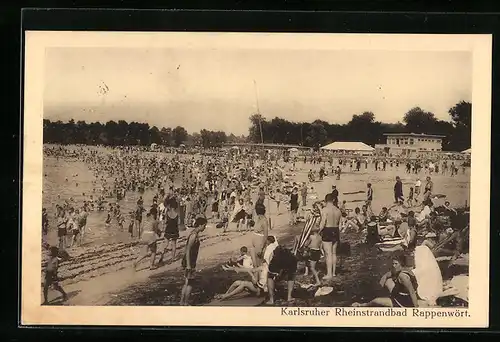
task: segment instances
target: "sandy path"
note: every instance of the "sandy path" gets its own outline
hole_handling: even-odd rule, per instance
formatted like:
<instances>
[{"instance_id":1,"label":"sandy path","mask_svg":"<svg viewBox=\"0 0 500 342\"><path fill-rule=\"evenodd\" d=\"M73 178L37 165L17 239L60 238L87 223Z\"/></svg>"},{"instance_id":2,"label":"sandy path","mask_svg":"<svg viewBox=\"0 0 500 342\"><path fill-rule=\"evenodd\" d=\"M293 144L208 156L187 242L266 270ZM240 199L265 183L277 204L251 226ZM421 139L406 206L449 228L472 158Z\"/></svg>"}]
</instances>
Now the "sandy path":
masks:
<instances>
[{"instance_id":1,"label":"sandy path","mask_svg":"<svg viewBox=\"0 0 500 342\"><path fill-rule=\"evenodd\" d=\"M147 261L140 265L137 272L133 272L132 265L139 252L139 248L131 244L121 244L108 253L102 252L100 257L87 253L83 256L75 256L75 262L64 263L61 267L61 282L66 292L70 294L70 299L64 304L69 305L104 305L112 299L112 294L133 285L147 282L149 278L167 273L180 267L179 257L183 254L187 232L184 232L177 246L179 252L175 262L151 271L147 267ZM253 232L235 232L231 231L223 235L207 235L202 236L198 265L197 269L204 269L218 264L223 260L223 256L236 251L242 246L250 245ZM287 225L288 215L281 215L276 217L275 227L270 233L277 236L278 240L284 236L290 235L291 231ZM79 261L83 258L89 258L84 262ZM82 273L75 276L79 269ZM113 263L112 259L119 259Z\"/></svg>"}]
</instances>

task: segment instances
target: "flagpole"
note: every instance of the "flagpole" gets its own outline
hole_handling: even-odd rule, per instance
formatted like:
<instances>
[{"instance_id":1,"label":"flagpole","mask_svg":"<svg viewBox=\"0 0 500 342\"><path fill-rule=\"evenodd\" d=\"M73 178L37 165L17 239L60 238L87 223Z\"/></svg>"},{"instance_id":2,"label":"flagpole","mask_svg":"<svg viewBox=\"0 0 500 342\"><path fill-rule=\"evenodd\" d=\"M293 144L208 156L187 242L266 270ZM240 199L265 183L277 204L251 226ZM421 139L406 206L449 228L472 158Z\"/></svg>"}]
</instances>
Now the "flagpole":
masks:
<instances>
[{"instance_id":1,"label":"flagpole","mask_svg":"<svg viewBox=\"0 0 500 342\"><path fill-rule=\"evenodd\" d=\"M264 143L263 136L262 126L260 110L259 105L258 97L257 92L257 87L255 79L254 82L254 88L256 101L257 109L257 113L259 116L259 124L261 139L261 144L263 144Z\"/></svg>"}]
</instances>

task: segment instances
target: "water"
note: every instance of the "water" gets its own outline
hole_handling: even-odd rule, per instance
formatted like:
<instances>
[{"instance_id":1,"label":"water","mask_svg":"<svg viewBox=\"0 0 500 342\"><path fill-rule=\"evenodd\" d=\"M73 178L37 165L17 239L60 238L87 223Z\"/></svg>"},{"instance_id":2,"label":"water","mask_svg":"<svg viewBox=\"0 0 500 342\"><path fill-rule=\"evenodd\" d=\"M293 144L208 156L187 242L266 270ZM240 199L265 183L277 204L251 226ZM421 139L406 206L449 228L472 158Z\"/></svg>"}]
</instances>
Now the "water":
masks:
<instances>
[{"instance_id":1,"label":"water","mask_svg":"<svg viewBox=\"0 0 500 342\"><path fill-rule=\"evenodd\" d=\"M44 170L43 193L42 201L43 207L47 209L50 224L48 238L50 244L57 244L57 230L55 224L56 204L63 204L66 199L74 198L74 208L81 208L83 201L91 195L96 199L100 194L99 190L100 186L92 183L94 179L92 171L86 166L84 162L53 157L44 157ZM111 224L108 228L104 223L107 216L107 211L91 211L88 217L87 224L87 230L84 241L86 247L108 243L113 243L128 242L132 240L129 235L128 230L128 224L130 221L128 213L136 208L136 204L141 194L131 191L127 193L125 198L118 202L113 198L107 198L106 207L109 202L120 204L122 214L126 220L123 226L123 230L120 229L115 219L113 219ZM154 196L153 191L147 189L142 196L146 204L151 203Z\"/></svg>"}]
</instances>

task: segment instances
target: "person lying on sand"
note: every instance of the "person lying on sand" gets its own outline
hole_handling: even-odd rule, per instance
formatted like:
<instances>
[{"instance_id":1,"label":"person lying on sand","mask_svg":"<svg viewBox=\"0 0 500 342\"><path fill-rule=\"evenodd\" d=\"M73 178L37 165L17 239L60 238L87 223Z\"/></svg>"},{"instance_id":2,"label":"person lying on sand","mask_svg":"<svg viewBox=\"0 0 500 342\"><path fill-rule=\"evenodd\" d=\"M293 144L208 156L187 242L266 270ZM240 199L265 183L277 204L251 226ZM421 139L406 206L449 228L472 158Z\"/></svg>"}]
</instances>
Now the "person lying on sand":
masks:
<instances>
[{"instance_id":1,"label":"person lying on sand","mask_svg":"<svg viewBox=\"0 0 500 342\"><path fill-rule=\"evenodd\" d=\"M236 295L246 292L250 294L255 294L256 296L260 296L266 286L265 281L266 280L261 277L264 271L265 266L263 265L256 268L252 268L246 270L251 277L251 281L245 280L237 280L233 282L233 283L224 294L218 295L215 296L215 299L223 300L227 300Z\"/></svg>"},{"instance_id":2,"label":"person lying on sand","mask_svg":"<svg viewBox=\"0 0 500 342\"><path fill-rule=\"evenodd\" d=\"M381 278L379 283L381 287L386 288L389 293L389 297L379 297L374 299L367 303L352 303L353 307L419 307L417 292L418 284L415 275L409 270L405 270L406 262L404 254L400 253L396 253L393 257L391 270L384 274Z\"/></svg>"}]
</instances>

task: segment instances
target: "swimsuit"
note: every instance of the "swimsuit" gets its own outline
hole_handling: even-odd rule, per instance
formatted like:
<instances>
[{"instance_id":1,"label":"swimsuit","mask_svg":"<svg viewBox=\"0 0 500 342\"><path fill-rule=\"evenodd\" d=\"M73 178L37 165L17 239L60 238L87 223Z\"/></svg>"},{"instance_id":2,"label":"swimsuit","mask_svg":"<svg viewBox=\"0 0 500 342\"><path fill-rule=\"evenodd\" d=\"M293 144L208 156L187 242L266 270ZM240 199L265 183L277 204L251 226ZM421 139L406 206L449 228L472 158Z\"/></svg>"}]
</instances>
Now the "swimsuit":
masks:
<instances>
[{"instance_id":1,"label":"swimsuit","mask_svg":"<svg viewBox=\"0 0 500 342\"><path fill-rule=\"evenodd\" d=\"M177 240L179 237L178 216L174 217L176 218L170 218L167 214L166 217L165 233L164 235L166 239L171 240Z\"/></svg>"},{"instance_id":2,"label":"swimsuit","mask_svg":"<svg viewBox=\"0 0 500 342\"><path fill-rule=\"evenodd\" d=\"M395 285L390 295L391 300L394 307L414 307L411 297L408 291L405 286L400 283L398 278L399 274L394 280ZM416 292L417 290L417 281L415 277L412 272L408 271L401 271L408 275Z\"/></svg>"},{"instance_id":3,"label":"swimsuit","mask_svg":"<svg viewBox=\"0 0 500 342\"><path fill-rule=\"evenodd\" d=\"M332 242L332 244L339 242L340 238L340 232L339 227L326 227L322 230L321 235L323 243L324 242Z\"/></svg>"},{"instance_id":4,"label":"swimsuit","mask_svg":"<svg viewBox=\"0 0 500 342\"><path fill-rule=\"evenodd\" d=\"M190 260L191 268L190 270L187 269L187 265L186 254L184 256L181 263L182 266L185 271L185 277L188 279L193 279L194 275L194 270L196 266L197 257L199 252L200 244L198 237L196 237L191 248L189 252L189 256ZM190 235L187 240L189 242L191 235Z\"/></svg>"},{"instance_id":5,"label":"swimsuit","mask_svg":"<svg viewBox=\"0 0 500 342\"><path fill-rule=\"evenodd\" d=\"M309 260L312 261L316 262L320 260L321 256L321 251L319 249L311 248L309 251Z\"/></svg>"}]
</instances>

